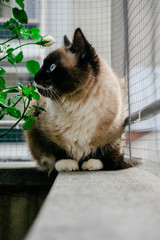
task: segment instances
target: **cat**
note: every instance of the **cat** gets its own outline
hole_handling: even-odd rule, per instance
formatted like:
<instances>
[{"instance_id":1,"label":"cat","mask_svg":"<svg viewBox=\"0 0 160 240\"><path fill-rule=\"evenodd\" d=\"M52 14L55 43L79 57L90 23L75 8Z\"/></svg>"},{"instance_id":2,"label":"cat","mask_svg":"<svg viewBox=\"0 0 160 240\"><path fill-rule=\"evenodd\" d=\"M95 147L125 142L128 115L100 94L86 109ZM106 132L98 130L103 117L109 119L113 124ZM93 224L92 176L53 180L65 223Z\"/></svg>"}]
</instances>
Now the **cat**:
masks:
<instances>
[{"instance_id":1,"label":"cat","mask_svg":"<svg viewBox=\"0 0 160 240\"><path fill-rule=\"evenodd\" d=\"M80 28L76 28L72 43L65 34L64 39L64 46L52 52L45 58L42 66L35 76L34 79L37 89L41 96L39 105L47 111L42 111L36 115L36 122L31 129L26 132L26 137L31 153L33 157L41 168L51 172L54 168L58 171L95 170L111 170L122 169L128 167L127 163L123 161L122 135L124 130L125 110L125 85L123 80L117 77L111 68L107 63L96 51L86 38Z\"/></svg>"}]
</instances>

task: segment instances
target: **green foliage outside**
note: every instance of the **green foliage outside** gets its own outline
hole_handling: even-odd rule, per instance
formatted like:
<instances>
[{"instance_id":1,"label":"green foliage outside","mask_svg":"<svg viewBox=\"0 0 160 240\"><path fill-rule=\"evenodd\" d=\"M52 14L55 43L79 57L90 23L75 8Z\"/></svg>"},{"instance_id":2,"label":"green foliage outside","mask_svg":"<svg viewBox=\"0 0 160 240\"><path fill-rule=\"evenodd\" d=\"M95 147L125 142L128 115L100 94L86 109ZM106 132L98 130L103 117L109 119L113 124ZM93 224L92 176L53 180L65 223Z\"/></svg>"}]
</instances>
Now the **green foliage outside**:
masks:
<instances>
[{"instance_id":1,"label":"green foliage outside","mask_svg":"<svg viewBox=\"0 0 160 240\"><path fill-rule=\"evenodd\" d=\"M28 18L25 8L24 0L15 0L18 7L12 8L6 4L11 0L0 0L0 5L4 7L9 7L12 11L13 17L9 19L4 23L3 28L0 28L0 31L5 30L9 30L11 37L0 44L0 57L1 55L0 62L6 59L10 64L15 66L15 70L16 72L16 67L20 62L24 61L25 66L30 73L34 76L40 68L39 62L32 60L26 61L24 57L22 47L33 44L45 46L49 46L54 43L54 39L50 36L42 37L38 28L34 28L30 29L27 28ZM16 120L15 124L2 134L0 136L1 137L7 134L22 120L24 120L23 127L24 131L30 129L32 125L36 120L32 115L31 117L31 112L36 110L41 111L45 111L37 105L35 105L30 109L29 105L33 98L39 102L40 96L36 91L35 87L29 84L26 86L20 83L15 86L6 87L6 82L5 78L6 70L2 68L0 64L0 121L5 115L9 115ZM21 44L21 39L30 39L28 38L36 40L35 42L28 42L24 44ZM18 46L14 48L12 46L12 40L16 38L18 42ZM21 112L17 107L17 105L20 101L23 102L23 109ZM19 49L19 53L15 55L15 50ZM9 97L11 93L12 97Z\"/></svg>"}]
</instances>

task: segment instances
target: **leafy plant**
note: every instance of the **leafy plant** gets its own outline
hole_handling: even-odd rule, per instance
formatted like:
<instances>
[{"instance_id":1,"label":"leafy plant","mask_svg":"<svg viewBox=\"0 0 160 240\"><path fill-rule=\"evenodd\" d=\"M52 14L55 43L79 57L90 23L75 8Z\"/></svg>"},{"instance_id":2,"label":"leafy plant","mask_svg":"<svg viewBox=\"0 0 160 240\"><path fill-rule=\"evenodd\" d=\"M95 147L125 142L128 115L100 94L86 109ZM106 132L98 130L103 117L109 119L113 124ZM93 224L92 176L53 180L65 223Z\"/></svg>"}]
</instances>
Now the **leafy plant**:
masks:
<instances>
[{"instance_id":1,"label":"leafy plant","mask_svg":"<svg viewBox=\"0 0 160 240\"><path fill-rule=\"evenodd\" d=\"M25 65L28 71L34 76L40 68L40 64L35 60L25 60L22 48L25 46L30 45L36 44L37 45L48 46L52 45L55 41L51 36L46 36L42 37L39 29L34 27L30 30L27 25L28 21L28 17L25 8L24 0L15 0L18 6L13 8L6 4L11 0L0 0L0 4L4 7L10 8L12 11L13 17L7 20L0 29L0 31L5 30L10 31L10 38L5 40L4 42L0 43L0 52L3 56L0 58L0 62L6 59L10 64L15 66L16 70L17 70L16 66L23 61L25 62ZM36 91L35 87L29 84L26 86L20 83L15 86L6 87L6 82L5 78L6 70L0 66L0 121L6 114L16 119L16 121L7 131L3 132L0 136L1 137L7 134L22 120L24 120L23 127L24 130L29 130L33 124L37 120L32 115L32 111L44 111L44 109L35 104L31 109L29 106L32 99L39 101L40 95ZM18 39L18 47L12 47L11 44L14 39ZM26 40L30 39L39 41L33 42L28 42L21 44L22 39ZM21 112L18 108L17 105L19 102L23 102L23 109ZM15 51L19 49L19 52L15 54ZM12 97L9 96L12 92Z\"/></svg>"}]
</instances>

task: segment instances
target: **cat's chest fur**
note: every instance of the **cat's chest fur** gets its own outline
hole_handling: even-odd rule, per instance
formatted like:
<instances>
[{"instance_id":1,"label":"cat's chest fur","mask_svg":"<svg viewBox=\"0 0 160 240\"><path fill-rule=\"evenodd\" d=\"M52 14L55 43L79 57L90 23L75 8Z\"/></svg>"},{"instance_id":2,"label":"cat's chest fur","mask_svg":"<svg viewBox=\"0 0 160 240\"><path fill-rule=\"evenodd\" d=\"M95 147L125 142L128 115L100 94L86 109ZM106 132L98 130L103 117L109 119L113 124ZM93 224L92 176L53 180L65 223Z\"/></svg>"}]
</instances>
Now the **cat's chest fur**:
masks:
<instances>
[{"instance_id":1,"label":"cat's chest fur","mask_svg":"<svg viewBox=\"0 0 160 240\"><path fill-rule=\"evenodd\" d=\"M47 98L47 103L49 114L49 126L54 138L54 140L57 135L57 140L59 139L63 140L59 143L75 160L79 160L82 157L87 156L91 152L92 148L90 145L91 140L96 130L98 122L97 116L94 110L94 105L89 102L83 106L81 103L66 103L61 105Z\"/></svg>"}]
</instances>

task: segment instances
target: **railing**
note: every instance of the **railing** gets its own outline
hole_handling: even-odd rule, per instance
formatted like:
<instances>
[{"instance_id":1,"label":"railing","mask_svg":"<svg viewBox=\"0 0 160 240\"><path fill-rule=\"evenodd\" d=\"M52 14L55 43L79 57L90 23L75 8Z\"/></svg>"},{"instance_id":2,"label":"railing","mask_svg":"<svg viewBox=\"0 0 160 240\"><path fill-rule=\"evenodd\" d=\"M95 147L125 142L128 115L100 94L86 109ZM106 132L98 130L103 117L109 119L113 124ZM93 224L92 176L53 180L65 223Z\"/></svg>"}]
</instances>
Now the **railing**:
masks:
<instances>
[{"instance_id":1,"label":"railing","mask_svg":"<svg viewBox=\"0 0 160 240\"><path fill-rule=\"evenodd\" d=\"M128 117L126 118L125 122L125 126L127 126L127 125L139 122L150 119L151 118L160 113L160 100L158 100L148 105L133 113Z\"/></svg>"}]
</instances>

